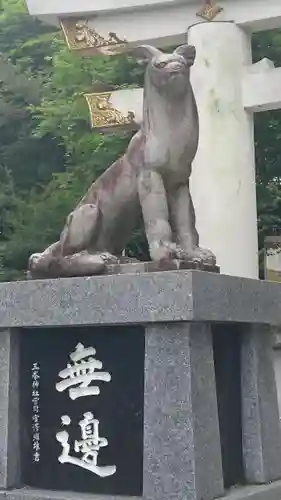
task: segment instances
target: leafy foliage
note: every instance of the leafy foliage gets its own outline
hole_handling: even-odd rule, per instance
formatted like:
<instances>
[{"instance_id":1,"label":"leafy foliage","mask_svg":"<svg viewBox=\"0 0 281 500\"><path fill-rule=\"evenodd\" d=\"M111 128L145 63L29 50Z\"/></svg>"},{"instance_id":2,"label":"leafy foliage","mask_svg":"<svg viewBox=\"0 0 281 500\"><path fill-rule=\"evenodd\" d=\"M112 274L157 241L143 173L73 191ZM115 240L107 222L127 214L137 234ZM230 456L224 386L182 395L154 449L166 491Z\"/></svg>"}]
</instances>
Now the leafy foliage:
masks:
<instances>
[{"instance_id":1,"label":"leafy foliage","mask_svg":"<svg viewBox=\"0 0 281 500\"><path fill-rule=\"evenodd\" d=\"M256 157L256 178L257 192L258 214L259 240L261 263L261 271L263 264L263 250L265 236L279 233L281 229L281 120L281 115L280 111L272 111L270 112L255 114L255 135ZM258 61L264 57L268 58L274 62L275 66L281 67L281 30L258 34L253 35L253 47L254 61Z\"/></svg>"},{"instance_id":2,"label":"leafy foliage","mask_svg":"<svg viewBox=\"0 0 281 500\"><path fill-rule=\"evenodd\" d=\"M60 33L33 20L26 12L22 0L4 0L4 9L0 17L0 52L5 56L6 76L0 89L0 162L3 166L3 177L5 181L0 188L0 279L22 278L30 254L43 249L58 238L66 216L89 186L124 150L130 138L130 134L107 137L90 131L88 111L83 94L92 91L101 84L111 89L141 85L143 71L129 58L122 56L110 58L80 58L68 51ZM138 240L132 243L135 253L140 253Z\"/></svg>"}]
</instances>

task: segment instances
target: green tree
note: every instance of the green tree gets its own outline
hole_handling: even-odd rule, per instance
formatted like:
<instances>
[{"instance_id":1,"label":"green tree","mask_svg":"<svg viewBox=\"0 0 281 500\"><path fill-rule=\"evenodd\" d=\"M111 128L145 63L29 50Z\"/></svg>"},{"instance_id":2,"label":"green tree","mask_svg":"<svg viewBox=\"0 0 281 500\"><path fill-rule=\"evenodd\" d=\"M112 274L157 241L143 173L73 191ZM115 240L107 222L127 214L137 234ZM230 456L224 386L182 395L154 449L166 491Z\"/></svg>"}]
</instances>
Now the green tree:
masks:
<instances>
[{"instance_id":1,"label":"green tree","mask_svg":"<svg viewBox=\"0 0 281 500\"><path fill-rule=\"evenodd\" d=\"M8 220L5 227L9 234L1 236L5 243L2 247L0 258L2 265L2 279L12 276L22 276L22 272L26 269L28 256L33 252L39 251L58 238L66 216L89 186L125 149L131 134L105 136L92 132L89 127L89 115L83 93L94 91L97 85L105 85L111 89L141 84L143 70L136 66L133 60L124 56L109 58L80 58L68 51L60 33L55 33L28 17L20 1L12 2L8 1L2 21L6 23L7 36L15 42L5 44L5 55L13 66L17 63L22 75L37 83L39 90L39 97L32 102L25 99L18 105L24 114L17 123L25 131L21 142L13 135L12 130L8 132L6 141L0 140L0 164L2 141L5 149L4 165L11 173L15 192L16 204L13 209L8 211ZM12 105L15 106L16 93L11 93L10 79L7 80ZM143 252L136 237L132 244L136 252ZM21 146L29 142L26 148L26 158ZM31 150L31 143L38 151ZM13 38L17 31L17 40Z\"/></svg>"},{"instance_id":2,"label":"green tree","mask_svg":"<svg viewBox=\"0 0 281 500\"><path fill-rule=\"evenodd\" d=\"M260 113L255 115L255 135L256 157L256 174L258 218L260 257L261 271L263 271L263 254L264 240L265 236L280 233L281 229L281 150L280 146L281 134L281 115L280 110ZM255 34L253 37L253 57L255 62L265 57L273 61L277 67L281 67L281 29L267 32Z\"/></svg>"},{"instance_id":3,"label":"green tree","mask_svg":"<svg viewBox=\"0 0 281 500\"><path fill-rule=\"evenodd\" d=\"M46 136L40 141L34 138L32 134L37 125L35 117L32 111L32 107L40 103L46 82L50 77L52 70L52 66L49 55L53 54L53 45L54 30L32 19L28 14L22 0L3 0L3 8L0 14L0 108L0 164L11 171L16 186L21 190L28 190L36 184L50 180L54 170L59 171L64 168L63 155L63 150L60 144L54 141L53 135Z\"/></svg>"}]
</instances>

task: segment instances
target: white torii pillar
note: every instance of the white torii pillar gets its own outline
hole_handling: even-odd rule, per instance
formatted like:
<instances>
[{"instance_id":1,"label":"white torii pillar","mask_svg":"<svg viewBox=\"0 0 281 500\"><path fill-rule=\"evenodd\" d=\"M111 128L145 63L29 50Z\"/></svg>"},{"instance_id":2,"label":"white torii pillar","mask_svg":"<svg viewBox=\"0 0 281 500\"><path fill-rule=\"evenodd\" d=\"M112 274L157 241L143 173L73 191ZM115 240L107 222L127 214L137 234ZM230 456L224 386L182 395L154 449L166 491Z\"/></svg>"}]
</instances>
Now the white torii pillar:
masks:
<instances>
[{"instance_id":1,"label":"white torii pillar","mask_svg":"<svg viewBox=\"0 0 281 500\"><path fill-rule=\"evenodd\" d=\"M253 115L245 110L243 100L242 85L244 69L252 63L251 46L251 37L234 23L226 22L196 24L191 27L188 36L189 43L195 45L197 53L196 61L191 73L191 78L199 113L200 132L198 153L193 164L191 187L195 208L197 226L201 245L212 249L215 254L222 273L251 278L258 278L258 246L257 225Z\"/></svg>"}]
</instances>

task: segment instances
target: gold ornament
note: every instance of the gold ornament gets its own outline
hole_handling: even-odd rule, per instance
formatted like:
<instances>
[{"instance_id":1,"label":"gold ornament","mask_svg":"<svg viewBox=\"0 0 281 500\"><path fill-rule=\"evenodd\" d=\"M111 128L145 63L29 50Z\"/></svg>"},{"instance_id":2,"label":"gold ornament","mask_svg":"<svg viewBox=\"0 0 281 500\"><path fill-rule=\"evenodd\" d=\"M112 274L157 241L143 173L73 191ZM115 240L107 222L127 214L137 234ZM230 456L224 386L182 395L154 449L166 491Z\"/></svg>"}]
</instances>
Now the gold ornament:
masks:
<instances>
[{"instance_id":1,"label":"gold ornament","mask_svg":"<svg viewBox=\"0 0 281 500\"><path fill-rule=\"evenodd\" d=\"M90 111L91 124L92 128L102 129L107 128L119 127L130 128L135 128L135 124L134 120L135 116L134 112L129 111L126 117L118 110L112 107L110 100L112 93L110 92L105 92L101 93L84 94Z\"/></svg>"},{"instance_id":2,"label":"gold ornament","mask_svg":"<svg viewBox=\"0 0 281 500\"><path fill-rule=\"evenodd\" d=\"M215 0L205 0L205 4L202 9L198 12L197 11L197 16L201 17L206 20L208 21L212 21L221 11L222 13L223 8L218 5L217 5Z\"/></svg>"},{"instance_id":3,"label":"gold ornament","mask_svg":"<svg viewBox=\"0 0 281 500\"><path fill-rule=\"evenodd\" d=\"M89 26L89 20L85 19L69 18L60 20L61 25L64 36L69 49L73 51L80 51L87 55L99 54L112 55L125 50L126 46L126 40L122 40L114 33L109 33L107 38L105 38L98 33L93 27Z\"/></svg>"}]
</instances>

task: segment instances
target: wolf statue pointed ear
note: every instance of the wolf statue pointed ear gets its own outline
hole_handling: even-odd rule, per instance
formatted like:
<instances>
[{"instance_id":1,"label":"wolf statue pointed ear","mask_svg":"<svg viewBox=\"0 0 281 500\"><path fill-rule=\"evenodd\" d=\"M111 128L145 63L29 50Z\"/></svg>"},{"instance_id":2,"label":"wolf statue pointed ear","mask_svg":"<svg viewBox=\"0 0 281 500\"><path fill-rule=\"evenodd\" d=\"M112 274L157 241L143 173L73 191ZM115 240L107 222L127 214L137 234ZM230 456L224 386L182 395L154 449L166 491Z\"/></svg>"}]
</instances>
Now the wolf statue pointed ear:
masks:
<instances>
[{"instance_id":1,"label":"wolf statue pointed ear","mask_svg":"<svg viewBox=\"0 0 281 500\"><path fill-rule=\"evenodd\" d=\"M133 57L135 57L140 64L144 64L149 62L150 61L155 57L161 56L162 52L155 47L148 45L141 45L134 48L132 49L131 53Z\"/></svg>"},{"instance_id":2,"label":"wolf statue pointed ear","mask_svg":"<svg viewBox=\"0 0 281 500\"><path fill-rule=\"evenodd\" d=\"M181 55L189 64L191 66L194 62L196 55L196 50L194 46L192 45L185 44L180 46L176 49L175 49L174 53Z\"/></svg>"}]
</instances>

